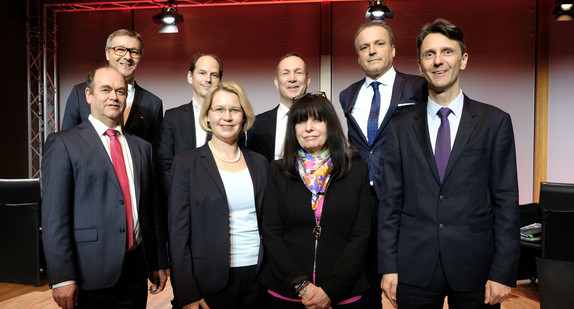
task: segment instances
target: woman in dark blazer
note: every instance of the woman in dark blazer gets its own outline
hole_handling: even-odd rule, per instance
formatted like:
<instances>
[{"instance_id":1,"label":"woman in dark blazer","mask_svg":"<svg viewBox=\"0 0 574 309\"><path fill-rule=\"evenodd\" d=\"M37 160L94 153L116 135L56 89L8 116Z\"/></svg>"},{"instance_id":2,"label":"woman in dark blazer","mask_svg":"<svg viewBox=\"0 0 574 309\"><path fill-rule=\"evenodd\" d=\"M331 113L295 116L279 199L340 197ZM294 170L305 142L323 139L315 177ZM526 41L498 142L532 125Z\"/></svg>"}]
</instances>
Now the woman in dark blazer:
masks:
<instances>
[{"instance_id":1,"label":"woman in dark blazer","mask_svg":"<svg viewBox=\"0 0 574 309\"><path fill-rule=\"evenodd\" d=\"M295 97L289 115L283 157L271 165L264 200L262 230L266 259L259 280L269 289L266 298L268 308L362 308L360 295L368 286L364 272L366 253L370 231L370 191L367 165L359 159L353 159L333 106L323 93L314 93Z\"/></svg>"},{"instance_id":2,"label":"woman in dark blazer","mask_svg":"<svg viewBox=\"0 0 574 309\"><path fill-rule=\"evenodd\" d=\"M202 147L185 152L175 157L172 169L172 183L169 199L169 238L174 296L179 306L186 308L262 308L263 290L255 278L262 259L262 248L258 226L267 174L267 160L260 155L238 147L237 141L238 135L248 130L254 120L254 113L242 89L234 82L223 82L211 88L200 111L200 123L203 129L212 134L212 139Z\"/></svg>"}]
</instances>

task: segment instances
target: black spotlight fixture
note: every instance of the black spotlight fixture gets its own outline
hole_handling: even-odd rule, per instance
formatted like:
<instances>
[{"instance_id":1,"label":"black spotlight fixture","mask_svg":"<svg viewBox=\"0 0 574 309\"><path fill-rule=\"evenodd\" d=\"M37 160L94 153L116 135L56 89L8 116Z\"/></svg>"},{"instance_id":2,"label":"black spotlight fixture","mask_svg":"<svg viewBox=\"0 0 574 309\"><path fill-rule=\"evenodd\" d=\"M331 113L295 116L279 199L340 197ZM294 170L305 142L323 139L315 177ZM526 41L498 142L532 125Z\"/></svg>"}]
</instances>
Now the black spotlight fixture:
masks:
<instances>
[{"instance_id":1,"label":"black spotlight fixture","mask_svg":"<svg viewBox=\"0 0 574 309\"><path fill-rule=\"evenodd\" d=\"M556 5L553 12L557 21L570 21L574 20L574 0L556 0Z\"/></svg>"},{"instance_id":2,"label":"black spotlight fixture","mask_svg":"<svg viewBox=\"0 0 574 309\"><path fill-rule=\"evenodd\" d=\"M183 22L183 16L177 12L176 6L175 4L175 0L169 0L163 4L162 11L153 17L154 22L165 25L159 30L159 33L178 33L178 29L176 24Z\"/></svg>"},{"instance_id":3,"label":"black spotlight fixture","mask_svg":"<svg viewBox=\"0 0 574 309\"><path fill-rule=\"evenodd\" d=\"M366 19L370 19L371 22L377 22L386 23L386 19L392 19L394 15L393 11L389 7L384 4L383 0L373 0L369 2L369 6L365 16Z\"/></svg>"}]
</instances>

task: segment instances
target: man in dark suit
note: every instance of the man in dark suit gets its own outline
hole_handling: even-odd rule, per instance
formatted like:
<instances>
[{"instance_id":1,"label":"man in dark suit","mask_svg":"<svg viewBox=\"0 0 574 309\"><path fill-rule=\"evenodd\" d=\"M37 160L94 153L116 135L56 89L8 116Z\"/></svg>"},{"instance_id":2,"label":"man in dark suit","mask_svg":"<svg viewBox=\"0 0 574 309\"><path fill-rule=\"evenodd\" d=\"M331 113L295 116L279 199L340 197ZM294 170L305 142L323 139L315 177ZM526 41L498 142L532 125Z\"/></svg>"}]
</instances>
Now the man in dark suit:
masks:
<instances>
[{"instance_id":1,"label":"man in dark suit","mask_svg":"<svg viewBox=\"0 0 574 309\"><path fill-rule=\"evenodd\" d=\"M372 22L360 26L355 37L355 48L358 55L358 61L367 76L341 92L339 100L347 120L349 142L357 149L362 158L369 166L371 189L372 211L372 235L368 253L367 270L371 287L365 296L369 308L381 308L381 291L379 287L380 277L377 273L376 240L379 197L381 196L381 186L383 170L383 150L387 126L391 119L425 100L427 96L423 77L400 73L393 68L393 60L395 53L394 37L391 29L386 23ZM376 97L373 82L378 82L378 92Z\"/></svg>"},{"instance_id":2,"label":"man in dark suit","mask_svg":"<svg viewBox=\"0 0 574 309\"><path fill-rule=\"evenodd\" d=\"M159 168L162 177L163 187L162 197L163 205L167 205L167 197L170 189L171 179L171 169L174 157L178 154L193 149L197 148L205 144L208 137L207 133L202 129L199 123L199 118L201 107L209 90L212 85L219 83L223 75L223 64L219 57L213 54L203 54L201 53L194 56L191 62L187 76L188 83L192 86L193 92L193 96L191 102L166 111L160 132L160 138L157 153ZM167 223L167 206L162 211L161 217L163 221ZM172 300L173 308L180 308L176 306L177 300Z\"/></svg>"},{"instance_id":3,"label":"man in dark suit","mask_svg":"<svg viewBox=\"0 0 574 309\"><path fill-rule=\"evenodd\" d=\"M158 271L158 245L155 233L156 225L162 224L155 219L155 179L151 144L121 129L121 120L127 94L127 87L123 76L114 69L106 67L89 73L85 95L91 110L88 120L74 128L50 135L46 141L42 165L43 198L42 213L43 241L49 280L53 290L53 298L61 308L145 308L147 299L147 276L152 283L149 291L155 294L163 290L167 278L165 272Z\"/></svg>"},{"instance_id":4,"label":"man in dark suit","mask_svg":"<svg viewBox=\"0 0 574 309\"><path fill-rule=\"evenodd\" d=\"M139 86L135 81L136 70L143 54L143 41L140 35L133 30L121 29L111 33L106 42L106 57L110 67L114 68L124 76L128 85L127 105L123 117L123 122L125 130L150 142L155 150L158 143L160 129L163 117L163 110L162 101L155 95ZM85 82L74 86L68 98L62 122L61 131L74 127L87 120L90 113L90 107L84 93L86 86Z\"/></svg>"},{"instance_id":5,"label":"man in dark suit","mask_svg":"<svg viewBox=\"0 0 574 309\"><path fill-rule=\"evenodd\" d=\"M197 148L205 144L207 137L207 133L200 127L199 120L199 112L207 94L212 85L219 83L223 75L223 64L219 57L213 54L197 54L192 60L188 71L187 80L193 89L193 97L191 102L166 111L161 130L158 154L160 168L164 181L164 185L167 191L169 184L169 176L174 156L184 151Z\"/></svg>"},{"instance_id":6,"label":"man in dark suit","mask_svg":"<svg viewBox=\"0 0 574 309\"><path fill-rule=\"evenodd\" d=\"M468 56L462 30L445 20L439 18L432 24L427 24L420 30L417 40L419 70L428 82L429 97L427 102L392 120L389 126L384 153L385 158L380 216L379 250L380 270L384 274L380 285L393 305L402 308L442 308L446 295L450 308L498 308L515 284L519 257L519 219L517 173L513 131L510 116L498 108L472 100L463 94L459 85L459 72L466 67Z\"/></svg>"},{"instance_id":7,"label":"man in dark suit","mask_svg":"<svg viewBox=\"0 0 574 309\"><path fill-rule=\"evenodd\" d=\"M293 98L297 96L305 93L310 83L310 77L307 70L305 61L300 54L293 52L285 55L281 58L276 70L276 75L274 79L274 83L280 94L280 104L272 109L256 116L256 120L253 126L246 134L246 147L262 155L270 162L281 157L287 124L287 114L293 102Z\"/></svg>"}]
</instances>

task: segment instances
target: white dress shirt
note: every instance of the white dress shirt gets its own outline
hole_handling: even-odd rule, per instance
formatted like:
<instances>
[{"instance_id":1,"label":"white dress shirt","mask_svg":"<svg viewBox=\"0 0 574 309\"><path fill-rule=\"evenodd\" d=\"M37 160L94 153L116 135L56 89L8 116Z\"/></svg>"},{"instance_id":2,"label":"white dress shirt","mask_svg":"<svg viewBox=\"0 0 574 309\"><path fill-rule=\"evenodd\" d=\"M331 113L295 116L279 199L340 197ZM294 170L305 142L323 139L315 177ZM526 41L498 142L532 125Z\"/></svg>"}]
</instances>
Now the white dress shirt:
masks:
<instances>
[{"instance_id":1,"label":"white dress shirt","mask_svg":"<svg viewBox=\"0 0 574 309\"><path fill-rule=\"evenodd\" d=\"M275 144L274 155L274 159L276 160L280 158L282 154L283 150L284 141L286 133L287 124L289 108L284 105L280 103L277 111L276 126Z\"/></svg>"},{"instance_id":2,"label":"white dress shirt","mask_svg":"<svg viewBox=\"0 0 574 309\"><path fill-rule=\"evenodd\" d=\"M369 77L365 77L365 81L360 89L355 103L351 111L351 114L355 119L365 137L367 137L367 129L369 116L374 95L374 90L371 84L374 80ZM382 84L379 85L380 99L380 108L378 120L378 126L379 128L386 114L390 104L394 82L396 75L396 70L392 67L383 75L376 80Z\"/></svg>"},{"instance_id":3,"label":"white dress shirt","mask_svg":"<svg viewBox=\"0 0 574 309\"><path fill-rule=\"evenodd\" d=\"M206 140L207 134L207 132L202 129L199 123L199 119L201 108L194 100L192 100L192 104L194 112L194 124L195 128L196 144L196 148L198 148L204 145Z\"/></svg>"}]
</instances>

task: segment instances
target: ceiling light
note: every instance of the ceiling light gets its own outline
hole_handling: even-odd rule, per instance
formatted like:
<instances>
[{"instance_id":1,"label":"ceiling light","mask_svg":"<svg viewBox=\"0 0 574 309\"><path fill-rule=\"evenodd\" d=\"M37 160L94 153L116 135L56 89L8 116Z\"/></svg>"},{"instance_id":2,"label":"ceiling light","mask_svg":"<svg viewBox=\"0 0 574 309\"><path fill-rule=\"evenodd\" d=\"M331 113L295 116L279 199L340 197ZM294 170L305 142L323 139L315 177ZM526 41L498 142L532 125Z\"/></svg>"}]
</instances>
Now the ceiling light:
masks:
<instances>
[{"instance_id":1,"label":"ceiling light","mask_svg":"<svg viewBox=\"0 0 574 309\"><path fill-rule=\"evenodd\" d=\"M369 6L365 16L366 19L370 19L370 21L375 22L381 22L386 24L386 19L393 19L394 13L385 4L384 6L383 0L374 0L369 2Z\"/></svg>"},{"instance_id":2,"label":"ceiling light","mask_svg":"<svg viewBox=\"0 0 574 309\"><path fill-rule=\"evenodd\" d=\"M574 20L574 9L573 11L574 0L556 0L556 5L553 12L557 21L570 21Z\"/></svg>"},{"instance_id":3,"label":"ceiling light","mask_svg":"<svg viewBox=\"0 0 574 309\"><path fill-rule=\"evenodd\" d=\"M183 16L177 13L177 10L175 6L175 0L170 0L164 4L161 12L154 16L153 17L154 22L165 25L159 30L159 33L178 33L178 28L175 24L183 22Z\"/></svg>"}]
</instances>

